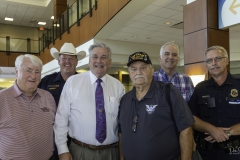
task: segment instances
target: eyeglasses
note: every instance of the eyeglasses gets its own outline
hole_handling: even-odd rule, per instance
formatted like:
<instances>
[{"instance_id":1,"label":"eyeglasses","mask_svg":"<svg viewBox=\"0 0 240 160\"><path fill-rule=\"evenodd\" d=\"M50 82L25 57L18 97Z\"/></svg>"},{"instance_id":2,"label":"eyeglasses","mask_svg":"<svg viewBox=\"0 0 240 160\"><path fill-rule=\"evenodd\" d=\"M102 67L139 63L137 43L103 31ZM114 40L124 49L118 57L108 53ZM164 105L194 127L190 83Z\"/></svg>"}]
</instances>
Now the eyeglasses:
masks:
<instances>
[{"instance_id":1,"label":"eyeglasses","mask_svg":"<svg viewBox=\"0 0 240 160\"><path fill-rule=\"evenodd\" d=\"M134 117L133 122L132 131L136 133L137 129L138 119L138 115Z\"/></svg>"},{"instance_id":2,"label":"eyeglasses","mask_svg":"<svg viewBox=\"0 0 240 160\"><path fill-rule=\"evenodd\" d=\"M210 58L205 61L207 64L211 64L213 61L214 60L216 62L220 62L223 58L227 58L228 57L223 57L217 56L219 57L211 58Z\"/></svg>"}]
</instances>

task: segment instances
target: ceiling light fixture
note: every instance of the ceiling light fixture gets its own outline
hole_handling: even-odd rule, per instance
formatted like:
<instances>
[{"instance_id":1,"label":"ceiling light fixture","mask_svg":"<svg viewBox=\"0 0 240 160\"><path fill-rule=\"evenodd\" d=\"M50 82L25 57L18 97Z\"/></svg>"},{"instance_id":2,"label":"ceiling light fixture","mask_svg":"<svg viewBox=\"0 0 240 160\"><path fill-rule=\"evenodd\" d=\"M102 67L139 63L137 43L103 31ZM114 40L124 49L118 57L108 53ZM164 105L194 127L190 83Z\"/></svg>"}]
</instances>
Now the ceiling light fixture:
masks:
<instances>
[{"instance_id":1,"label":"ceiling light fixture","mask_svg":"<svg viewBox=\"0 0 240 160\"><path fill-rule=\"evenodd\" d=\"M8 21L13 21L13 18L11 18L5 17L5 20Z\"/></svg>"},{"instance_id":2,"label":"ceiling light fixture","mask_svg":"<svg viewBox=\"0 0 240 160\"><path fill-rule=\"evenodd\" d=\"M54 24L55 27L59 27L61 25L58 24Z\"/></svg>"},{"instance_id":3,"label":"ceiling light fixture","mask_svg":"<svg viewBox=\"0 0 240 160\"><path fill-rule=\"evenodd\" d=\"M135 38L138 36L136 35L131 36L134 38Z\"/></svg>"},{"instance_id":4,"label":"ceiling light fixture","mask_svg":"<svg viewBox=\"0 0 240 160\"><path fill-rule=\"evenodd\" d=\"M51 19L54 19L54 16L51 16Z\"/></svg>"},{"instance_id":5,"label":"ceiling light fixture","mask_svg":"<svg viewBox=\"0 0 240 160\"><path fill-rule=\"evenodd\" d=\"M172 23L170 22L165 22L166 25L170 25Z\"/></svg>"},{"instance_id":6,"label":"ceiling light fixture","mask_svg":"<svg viewBox=\"0 0 240 160\"><path fill-rule=\"evenodd\" d=\"M38 22L39 25L46 25L46 22Z\"/></svg>"}]
</instances>

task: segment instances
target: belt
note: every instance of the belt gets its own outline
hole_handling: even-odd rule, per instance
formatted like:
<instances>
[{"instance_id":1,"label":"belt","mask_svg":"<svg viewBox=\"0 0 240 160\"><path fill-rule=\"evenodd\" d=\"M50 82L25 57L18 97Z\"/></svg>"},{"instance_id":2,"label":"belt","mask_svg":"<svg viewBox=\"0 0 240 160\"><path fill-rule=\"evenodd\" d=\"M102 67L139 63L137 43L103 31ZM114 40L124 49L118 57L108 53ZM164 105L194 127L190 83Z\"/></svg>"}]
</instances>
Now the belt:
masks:
<instances>
[{"instance_id":1,"label":"belt","mask_svg":"<svg viewBox=\"0 0 240 160\"><path fill-rule=\"evenodd\" d=\"M216 143L218 142L212 143L211 143L202 138L201 137L197 143L198 144L199 144L202 149L205 150L211 151L214 147L214 149L219 149L223 150L228 147L237 147L237 149L240 145L240 140L238 138L234 140L229 140L224 142Z\"/></svg>"},{"instance_id":2,"label":"belt","mask_svg":"<svg viewBox=\"0 0 240 160\"><path fill-rule=\"evenodd\" d=\"M118 147L118 143L115 143L107 145L100 145L98 146L87 144L72 138L72 140L74 143L80 145L78 146L86 147L93 150L101 150L109 148L114 148Z\"/></svg>"}]
</instances>

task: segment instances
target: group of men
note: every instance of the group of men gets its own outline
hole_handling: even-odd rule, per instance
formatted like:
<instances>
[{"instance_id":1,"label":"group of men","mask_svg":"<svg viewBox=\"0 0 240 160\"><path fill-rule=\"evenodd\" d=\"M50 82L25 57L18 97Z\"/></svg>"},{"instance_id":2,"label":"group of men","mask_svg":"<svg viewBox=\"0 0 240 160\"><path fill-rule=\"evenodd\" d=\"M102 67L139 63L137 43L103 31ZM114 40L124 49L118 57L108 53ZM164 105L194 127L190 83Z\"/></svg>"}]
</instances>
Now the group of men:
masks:
<instances>
[{"instance_id":1,"label":"group of men","mask_svg":"<svg viewBox=\"0 0 240 160\"><path fill-rule=\"evenodd\" d=\"M0 92L0 160L16 159L21 160L114 160L192 160L193 137L192 128L195 130L197 149L201 155L203 160L240 160L240 97L237 93L240 89L240 81L232 76L226 69L229 62L228 54L224 48L219 46L210 47L205 53L205 63L212 78L198 84L195 89L190 78L184 74L177 72L176 68L179 58L179 48L172 41L161 46L159 59L161 67L159 71L155 72L150 58L146 52L136 52L130 55L127 64L130 78L134 86L132 90L125 94L124 86L121 82L107 74L108 70L111 66L112 51L108 46L102 43L93 44L89 48L89 71L78 75L76 71L77 62L85 57L85 51L77 52L72 43L65 43L59 51L54 48L50 49L52 56L57 60L60 67L60 72L46 76L41 80L42 61L37 57L28 54L17 57L15 64L17 78L13 86ZM170 82L174 85L166 85Z\"/></svg>"}]
</instances>

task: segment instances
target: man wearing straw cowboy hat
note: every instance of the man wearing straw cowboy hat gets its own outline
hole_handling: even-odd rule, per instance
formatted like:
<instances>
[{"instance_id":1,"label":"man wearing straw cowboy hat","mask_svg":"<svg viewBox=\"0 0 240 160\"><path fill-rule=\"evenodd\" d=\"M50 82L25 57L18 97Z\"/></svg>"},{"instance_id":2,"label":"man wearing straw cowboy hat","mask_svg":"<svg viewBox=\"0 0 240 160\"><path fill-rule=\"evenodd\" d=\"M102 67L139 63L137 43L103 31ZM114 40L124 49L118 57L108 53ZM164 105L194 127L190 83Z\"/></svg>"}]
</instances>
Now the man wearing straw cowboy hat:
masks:
<instances>
[{"instance_id":1,"label":"man wearing straw cowboy hat","mask_svg":"<svg viewBox=\"0 0 240 160\"><path fill-rule=\"evenodd\" d=\"M72 43L64 43L59 52L56 48L51 48L50 52L51 52L52 57L57 60L60 67L60 72L56 72L52 74L45 76L41 81L38 87L45 90L49 91L53 96L56 104L58 106L59 99L64 85L67 79L71 76L75 74L77 74L76 69L77 64L79 60L83 59L86 55L87 54L83 51L77 52L75 48ZM58 155L57 150L55 147L54 156L54 160L58 160ZM68 144L71 143L69 139Z\"/></svg>"}]
</instances>

